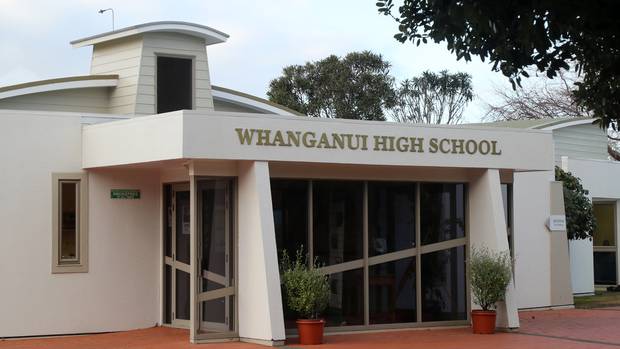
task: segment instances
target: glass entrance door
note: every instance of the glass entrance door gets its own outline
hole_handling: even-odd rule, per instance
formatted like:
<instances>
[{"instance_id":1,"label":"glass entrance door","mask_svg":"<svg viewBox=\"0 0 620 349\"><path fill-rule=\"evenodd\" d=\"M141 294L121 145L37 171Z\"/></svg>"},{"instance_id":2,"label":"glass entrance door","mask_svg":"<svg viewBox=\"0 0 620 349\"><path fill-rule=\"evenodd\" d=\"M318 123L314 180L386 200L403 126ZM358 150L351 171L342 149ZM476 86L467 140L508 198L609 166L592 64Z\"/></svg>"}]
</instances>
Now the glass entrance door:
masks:
<instances>
[{"instance_id":1,"label":"glass entrance door","mask_svg":"<svg viewBox=\"0 0 620 349\"><path fill-rule=\"evenodd\" d=\"M190 197L189 184L176 184L165 188L166 213L165 222L165 254L164 258L165 266L164 284L165 288L164 322L174 327L189 328L190 311Z\"/></svg>"},{"instance_id":2,"label":"glass entrance door","mask_svg":"<svg viewBox=\"0 0 620 349\"><path fill-rule=\"evenodd\" d=\"M197 197L199 217L198 226L199 246L199 270L198 283L199 291L198 296L200 321L199 322L199 333L207 335L216 333L235 332L235 288L233 255L234 245L232 199L231 191L232 181L228 179L203 179L197 181Z\"/></svg>"}]
</instances>

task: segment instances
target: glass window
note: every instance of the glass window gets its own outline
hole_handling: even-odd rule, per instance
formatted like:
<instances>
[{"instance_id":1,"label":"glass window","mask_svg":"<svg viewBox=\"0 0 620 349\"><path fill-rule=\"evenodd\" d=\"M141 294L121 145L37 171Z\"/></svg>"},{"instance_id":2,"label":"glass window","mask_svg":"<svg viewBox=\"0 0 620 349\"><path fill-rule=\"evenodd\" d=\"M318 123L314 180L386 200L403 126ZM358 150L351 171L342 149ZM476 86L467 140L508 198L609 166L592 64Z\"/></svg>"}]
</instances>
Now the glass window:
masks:
<instances>
[{"instance_id":1,"label":"glass window","mask_svg":"<svg viewBox=\"0 0 620 349\"><path fill-rule=\"evenodd\" d=\"M370 324L397 323L416 322L416 272L415 258L412 257L371 266L369 268L369 306Z\"/></svg>"},{"instance_id":2,"label":"glass window","mask_svg":"<svg viewBox=\"0 0 620 349\"><path fill-rule=\"evenodd\" d=\"M464 184L425 183L420 185L421 196L420 200L421 238L423 244L430 244L465 237L465 201Z\"/></svg>"},{"instance_id":3,"label":"glass window","mask_svg":"<svg viewBox=\"0 0 620 349\"><path fill-rule=\"evenodd\" d=\"M617 285L616 276L616 252L610 252L594 251L594 280L595 284L600 285Z\"/></svg>"},{"instance_id":4,"label":"glass window","mask_svg":"<svg viewBox=\"0 0 620 349\"><path fill-rule=\"evenodd\" d=\"M467 307L465 253L465 245L453 248L425 254L421 256L422 300L422 321L434 321L463 320L467 319Z\"/></svg>"},{"instance_id":5,"label":"glass window","mask_svg":"<svg viewBox=\"0 0 620 349\"><path fill-rule=\"evenodd\" d=\"M286 251L290 257L294 257L298 249L304 246L304 254L308 249L308 190L309 182L304 180L278 180L271 180L272 203L273 207L274 225L279 258L282 256L282 251Z\"/></svg>"},{"instance_id":6,"label":"glass window","mask_svg":"<svg viewBox=\"0 0 620 349\"><path fill-rule=\"evenodd\" d=\"M594 203L593 207L594 209L594 215L596 219L597 226L593 236L594 240L594 246L615 246L615 205L607 203Z\"/></svg>"},{"instance_id":7,"label":"glass window","mask_svg":"<svg viewBox=\"0 0 620 349\"><path fill-rule=\"evenodd\" d=\"M407 249L415 247L415 183L373 182L368 182L368 214L369 256L373 256Z\"/></svg>"},{"instance_id":8,"label":"glass window","mask_svg":"<svg viewBox=\"0 0 620 349\"><path fill-rule=\"evenodd\" d=\"M347 181L314 181L313 186L313 210L314 214L313 237L313 250L319 264L326 265L332 265L363 258L363 194L364 186L363 182Z\"/></svg>"},{"instance_id":9,"label":"glass window","mask_svg":"<svg viewBox=\"0 0 620 349\"><path fill-rule=\"evenodd\" d=\"M200 331L204 333L215 332L225 332L234 330L234 297L233 295L201 302L201 318Z\"/></svg>"},{"instance_id":10,"label":"glass window","mask_svg":"<svg viewBox=\"0 0 620 349\"><path fill-rule=\"evenodd\" d=\"M165 256L172 258L172 229L173 219L172 190L172 186L168 184L169 185L164 185L163 193L164 199L164 246Z\"/></svg>"},{"instance_id":11,"label":"glass window","mask_svg":"<svg viewBox=\"0 0 620 349\"><path fill-rule=\"evenodd\" d=\"M363 285L364 281L363 273L363 269L356 269L339 273L329 275L329 280L331 292L328 306L324 314L327 326L337 326L360 325L364 325L364 308Z\"/></svg>"},{"instance_id":12,"label":"glass window","mask_svg":"<svg viewBox=\"0 0 620 349\"><path fill-rule=\"evenodd\" d=\"M189 191L178 191L175 193L176 197L176 227L177 233L175 239L176 247L175 245L176 256L176 260L189 265L190 263L190 208L190 195Z\"/></svg>"},{"instance_id":13,"label":"glass window","mask_svg":"<svg viewBox=\"0 0 620 349\"><path fill-rule=\"evenodd\" d=\"M63 181L60 182L60 205L61 209L60 226L60 263L70 263L79 261L78 250L79 228L78 216L79 206L79 181Z\"/></svg>"},{"instance_id":14,"label":"glass window","mask_svg":"<svg viewBox=\"0 0 620 349\"><path fill-rule=\"evenodd\" d=\"M175 300L175 318L179 319L190 320L190 295L188 291L190 288L190 274L178 269L176 271Z\"/></svg>"},{"instance_id":15,"label":"glass window","mask_svg":"<svg viewBox=\"0 0 620 349\"><path fill-rule=\"evenodd\" d=\"M52 267L52 273L61 273L88 272L88 225L87 220L88 216L87 207L87 174L80 173L70 174L52 174L53 182L52 192L53 200L53 207Z\"/></svg>"}]
</instances>

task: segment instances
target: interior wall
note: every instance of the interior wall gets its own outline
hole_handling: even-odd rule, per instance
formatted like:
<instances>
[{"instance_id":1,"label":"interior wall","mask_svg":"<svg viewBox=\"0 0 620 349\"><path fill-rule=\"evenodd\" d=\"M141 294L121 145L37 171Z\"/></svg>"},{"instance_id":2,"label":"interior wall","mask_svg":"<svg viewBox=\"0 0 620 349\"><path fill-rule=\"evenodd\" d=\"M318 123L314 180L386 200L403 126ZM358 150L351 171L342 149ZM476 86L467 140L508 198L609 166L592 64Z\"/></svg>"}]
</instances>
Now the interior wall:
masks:
<instances>
[{"instance_id":1,"label":"interior wall","mask_svg":"<svg viewBox=\"0 0 620 349\"><path fill-rule=\"evenodd\" d=\"M159 178L157 173L141 171L98 171L89 173L89 271L85 273L52 274L52 172L81 172L81 124L79 116L64 116L57 114L32 114L1 112L0 117L0 162L5 170L0 171L0 240L0 275L2 279L0 303L0 337L43 335L113 331L152 327L159 321L159 260L160 256L159 227ZM112 188L141 190L141 200L112 200L109 193Z\"/></svg>"}]
</instances>

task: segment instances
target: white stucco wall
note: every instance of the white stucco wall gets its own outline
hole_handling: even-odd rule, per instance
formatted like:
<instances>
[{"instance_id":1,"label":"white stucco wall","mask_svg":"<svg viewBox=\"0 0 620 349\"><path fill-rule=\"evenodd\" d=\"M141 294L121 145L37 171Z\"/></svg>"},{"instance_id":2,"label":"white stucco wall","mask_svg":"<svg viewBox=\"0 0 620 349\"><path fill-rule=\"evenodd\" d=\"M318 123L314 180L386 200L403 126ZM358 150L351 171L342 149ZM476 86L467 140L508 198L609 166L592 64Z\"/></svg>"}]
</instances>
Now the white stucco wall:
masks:
<instances>
[{"instance_id":1,"label":"white stucco wall","mask_svg":"<svg viewBox=\"0 0 620 349\"><path fill-rule=\"evenodd\" d=\"M608 201L620 201L620 187L617 182L620 177L620 162L605 160L577 159L566 157L561 157L562 168L581 179L583 187L589 191L589 197L595 201L599 200ZM594 276L593 249L592 241L588 240L570 241L571 272L572 276L573 292L576 294L586 294L594 292ZM620 225L616 221L616 242L620 237ZM617 257L617 273L620 274L620 259Z\"/></svg>"},{"instance_id":2,"label":"white stucco wall","mask_svg":"<svg viewBox=\"0 0 620 349\"><path fill-rule=\"evenodd\" d=\"M17 114L0 110L0 159L3 169L0 173L0 254L0 337L113 331L150 327L157 323L160 314L159 289L160 268L159 197L159 178L157 173L140 171L96 171L89 174L89 203L91 215L89 221L89 269L87 273L51 274L52 234L52 172L79 172L81 168L81 125L79 116L48 113ZM140 189L142 198L138 200L110 200L110 188Z\"/></svg>"},{"instance_id":3,"label":"white stucco wall","mask_svg":"<svg viewBox=\"0 0 620 349\"><path fill-rule=\"evenodd\" d=\"M513 196L514 231L515 285L517 292L517 304L519 308L552 307L550 289L551 291L550 234L545 225L550 213L550 183L554 178L553 171L542 171L538 172L514 173Z\"/></svg>"}]
</instances>

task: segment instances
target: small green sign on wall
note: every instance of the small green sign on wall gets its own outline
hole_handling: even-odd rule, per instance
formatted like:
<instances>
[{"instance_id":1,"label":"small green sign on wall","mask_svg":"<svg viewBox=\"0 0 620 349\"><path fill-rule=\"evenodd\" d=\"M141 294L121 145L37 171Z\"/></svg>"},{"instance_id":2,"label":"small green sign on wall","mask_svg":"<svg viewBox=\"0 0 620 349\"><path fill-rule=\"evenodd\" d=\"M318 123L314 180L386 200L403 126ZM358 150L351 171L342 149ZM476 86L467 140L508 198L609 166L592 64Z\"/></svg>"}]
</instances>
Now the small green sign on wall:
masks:
<instances>
[{"instance_id":1,"label":"small green sign on wall","mask_svg":"<svg viewBox=\"0 0 620 349\"><path fill-rule=\"evenodd\" d=\"M138 189L111 189L111 191L110 195L111 199L140 199L140 190Z\"/></svg>"}]
</instances>

